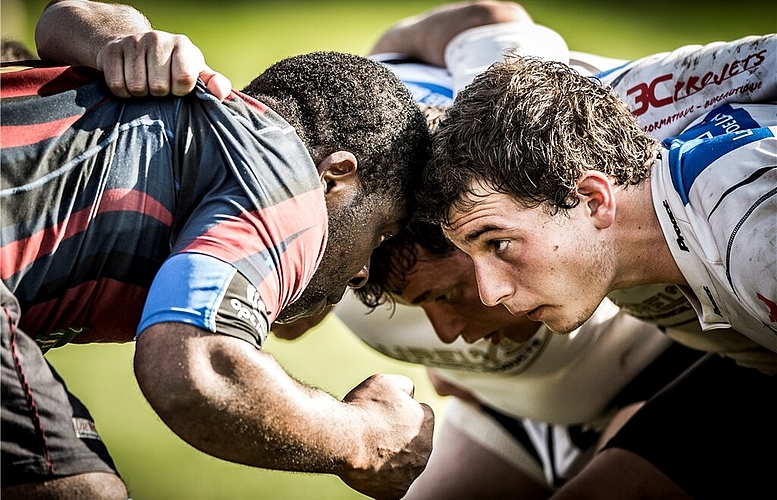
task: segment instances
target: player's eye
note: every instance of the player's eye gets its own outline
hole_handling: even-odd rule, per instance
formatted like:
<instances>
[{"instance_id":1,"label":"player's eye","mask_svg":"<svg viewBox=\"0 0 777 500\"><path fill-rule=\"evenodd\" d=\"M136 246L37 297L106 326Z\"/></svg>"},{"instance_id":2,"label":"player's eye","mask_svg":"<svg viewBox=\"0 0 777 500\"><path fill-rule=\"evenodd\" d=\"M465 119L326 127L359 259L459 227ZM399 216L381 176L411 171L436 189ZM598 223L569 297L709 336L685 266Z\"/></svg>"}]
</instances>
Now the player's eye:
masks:
<instances>
[{"instance_id":1,"label":"player's eye","mask_svg":"<svg viewBox=\"0 0 777 500\"><path fill-rule=\"evenodd\" d=\"M434 302L450 302L456 298L456 293L455 289L449 289L442 293L441 293L434 298Z\"/></svg>"},{"instance_id":2,"label":"player's eye","mask_svg":"<svg viewBox=\"0 0 777 500\"><path fill-rule=\"evenodd\" d=\"M504 252L507 248L509 244L509 240L493 240L488 242L489 247L495 252L498 253Z\"/></svg>"}]
</instances>

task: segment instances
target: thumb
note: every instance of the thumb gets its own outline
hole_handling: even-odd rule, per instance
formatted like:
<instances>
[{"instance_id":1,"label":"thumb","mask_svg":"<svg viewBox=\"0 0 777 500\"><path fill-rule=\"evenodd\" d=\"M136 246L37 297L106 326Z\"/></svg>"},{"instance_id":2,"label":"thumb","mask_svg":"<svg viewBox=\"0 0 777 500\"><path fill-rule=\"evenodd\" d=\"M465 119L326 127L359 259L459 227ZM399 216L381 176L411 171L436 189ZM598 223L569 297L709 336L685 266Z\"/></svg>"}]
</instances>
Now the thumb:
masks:
<instances>
[{"instance_id":1,"label":"thumb","mask_svg":"<svg viewBox=\"0 0 777 500\"><path fill-rule=\"evenodd\" d=\"M413 398L415 388L412 379L406 376L397 374L381 374L380 376L384 382L388 383L396 387L406 393Z\"/></svg>"},{"instance_id":2,"label":"thumb","mask_svg":"<svg viewBox=\"0 0 777 500\"><path fill-rule=\"evenodd\" d=\"M217 72L206 66L206 69L199 73L199 78L203 81L210 92L222 102L231 93L232 89L231 81L225 76Z\"/></svg>"}]
</instances>

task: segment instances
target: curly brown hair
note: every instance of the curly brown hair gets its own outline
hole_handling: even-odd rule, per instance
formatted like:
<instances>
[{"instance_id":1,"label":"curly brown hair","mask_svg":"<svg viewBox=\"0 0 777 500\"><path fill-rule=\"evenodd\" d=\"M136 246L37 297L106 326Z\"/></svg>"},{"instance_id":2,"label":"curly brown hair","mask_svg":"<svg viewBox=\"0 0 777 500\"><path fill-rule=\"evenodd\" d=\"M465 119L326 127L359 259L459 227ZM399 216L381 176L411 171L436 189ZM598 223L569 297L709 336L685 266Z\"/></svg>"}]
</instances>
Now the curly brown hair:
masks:
<instances>
[{"instance_id":1,"label":"curly brown hair","mask_svg":"<svg viewBox=\"0 0 777 500\"><path fill-rule=\"evenodd\" d=\"M585 170L597 170L607 174L617 185L635 185L648 178L658 143L642 130L626 105L611 89L595 79L586 77L564 64L511 55L504 62L493 65L460 93L433 137L431 162L425 171L422 187L419 191L419 218L448 225L450 208L466 211L475 200L472 190L474 180L499 192L508 194L527 207L545 206L553 213L575 207L578 202L575 192L576 181Z\"/></svg>"}]
</instances>

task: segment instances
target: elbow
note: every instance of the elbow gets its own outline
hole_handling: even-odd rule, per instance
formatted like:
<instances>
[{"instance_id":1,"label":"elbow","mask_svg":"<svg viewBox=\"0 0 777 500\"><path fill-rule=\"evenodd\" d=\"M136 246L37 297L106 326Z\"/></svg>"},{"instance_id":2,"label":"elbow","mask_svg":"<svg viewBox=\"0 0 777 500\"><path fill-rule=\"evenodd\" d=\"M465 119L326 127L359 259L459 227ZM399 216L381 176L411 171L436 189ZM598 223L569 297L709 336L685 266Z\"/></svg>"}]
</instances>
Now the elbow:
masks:
<instances>
[{"instance_id":1,"label":"elbow","mask_svg":"<svg viewBox=\"0 0 777 500\"><path fill-rule=\"evenodd\" d=\"M155 412L169 425L176 420L177 416L187 413L194 407L202 396L196 388L194 375L190 363L170 355L161 355L161 350L155 348L154 343L142 337L138 340L134 360L134 368L136 380L142 393Z\"/></svg>"}]
</instances>

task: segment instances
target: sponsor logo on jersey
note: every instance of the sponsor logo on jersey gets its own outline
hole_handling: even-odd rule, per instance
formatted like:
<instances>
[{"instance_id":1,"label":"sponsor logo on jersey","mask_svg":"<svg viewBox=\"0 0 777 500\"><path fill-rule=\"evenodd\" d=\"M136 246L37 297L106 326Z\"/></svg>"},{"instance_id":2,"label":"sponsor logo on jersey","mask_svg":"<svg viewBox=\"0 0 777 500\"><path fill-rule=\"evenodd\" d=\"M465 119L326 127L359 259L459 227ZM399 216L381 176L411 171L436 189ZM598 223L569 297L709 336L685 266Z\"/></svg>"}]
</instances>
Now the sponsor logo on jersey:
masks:
<instances>
[{"instance_id":1,"label":"sponsor logo on jersey","mask_svg":"<svg viewBox=\"0 0 777 500\"><path fill-rule=\"evenodd\" d=\"M626 91L626 95L632 97L634 102L633 110L634 116L640 116L647 112L651 107L656 108L667 106L699 93L712 86L721 86L728 80L744 72L752 72L767 60L767 49L754 50L738 59L721 60L719 66L703 74L693 75L688 76L686 80L675 79L674 74L670 73L658 76L649 82L641 82ZM756 81L728 91L728 96L732 92L751 92L760 87ZM710 105L719 102L714 97L709 100Z\"/></svg>"},{"instance_id":2,"label":"sponsor logo on jersey","mask_svg":"<svg viewBox=\"0 0 777 500\"><path fill-rule=\"evenodd\" d=\"M633 290L626 292L614 292L608 296L614 303L631 315L643 320L665 327L675 327L697 321L697 315L690 303L678 287L674 285L663 286L660 290L656 287L649 295L639 296L639 300L632 299Z\"/></svg>"},{"instance_id":3,"label":"sponsor logo on jersey","mask_svg":"<svg viewBox=\"0 0 777 500\"><path fill-rule=\"evenodd\" d=\"M270 323L267 305L262 299L258 290L240 272L235 272L222 300L218 308L218 313L216 317L216 331L248 341L261 348L268 334Z\"/></svg>"},{"instance_id":4,"label":"sponsor logo on jersey","mask_svg":"<svg viewBox=\"0 0 777 500\"><path fill-rule=\"evenodd\" d=\"M663 205L670 220L677 237L676 240L679 249L686 252L690 251L686 244L680 228L670 208L667 200L663 200Z\"/></svg>"},{"instance_id":5,"label":"sponsor logo on jersey","mask_svg":"<svg viewBox=\"0 0 777 500\"><path fill-rule=\"evenodd\" d=\"M73 417L72 422L76 435L80 439L92 439L101 441L99 434L93 421L83 418L77 417Z\"/></svg>"},{"instance_id":6,"label":"sponsor logo on jersey","mask_svg":"<svg viewBox=\"0 0 777 500\"><path fill-rule=\"evenodd\" d=\"M777 323L777 303L767 298L759 293L757 293L757 297L765 304L769 311L769 318L772 323Z\"/></svg>"},{"instance_id":7,"label":"sponsor logo on jersey","mask_svg":"<svg viewBox=\"0 0 777 500\"><path fill-rule=\"evenodd\" d=\"M261 336L266 336L266 323L265 318L267 314L267 309L265 304L262 300L259 293L255 287L250 284L246 284L245 295L244 301L234 296L229 302L234 311L237 319L249 323Z\"/></svg>"},{"instance_id":8,"label":"sponsor logo on jersey","mask_svg":"<svg viewBox=\"0 0 777 500\"><path fill-rule=\"evenodd\" d=\"M35 341L40 348L44 353L55 347L60 347L70 342L79 334L87 330L87 328L74 326L53 331L46 334L40 334L35 337Z\"/></svg>"},{"instance_id":9,"label":"sponsor logo on jersey","mask_svg":"<svg viewBox=\"0 0 777 500\"><path fill-rule=\"evenodd\" d=\"M704 290L713 307L713 313L719 316L723 316L722 315L721 311L709 287L705 286L703 286L703 290Z\"/></svg>"},{"instance_id":10,"label":"sponsor logo on jersey","mask_svg":"<svg viewBox=\"0 0 777 500\"><path fill-rule=\"evenodd\" d=\"M527 368L543 349L550 339L552 334L546 331L538 334L527 341L519 343L504 339L498 344L484 342L480 345L474 345L467 348L394 345L386 345L379 343L369 343L375 349L390 357L416 364L439 368L459 370L482 373L509 373L513 375Z\"/></svg>"}]
</instances>

